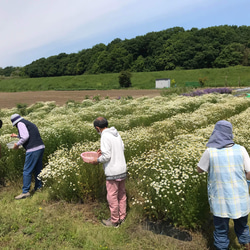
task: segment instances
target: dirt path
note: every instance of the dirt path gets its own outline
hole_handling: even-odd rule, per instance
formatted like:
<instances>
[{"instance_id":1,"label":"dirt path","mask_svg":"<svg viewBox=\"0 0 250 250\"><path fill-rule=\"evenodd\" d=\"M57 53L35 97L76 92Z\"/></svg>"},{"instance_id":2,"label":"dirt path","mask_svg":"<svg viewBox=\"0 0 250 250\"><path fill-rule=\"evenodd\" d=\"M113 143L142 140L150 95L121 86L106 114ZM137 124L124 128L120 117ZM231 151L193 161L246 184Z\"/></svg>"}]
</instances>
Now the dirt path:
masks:
<instances>
[{"instance_id":1,"label":"dirt path","mask_svg":"<svg viewBox=\"0 0 250 250\"><path fill-rule=\"evenodd\" d=\"M64 105L67 101L72 100L80 102L84 100L87 96L91 99L99 94L101 100L108 96L111 99L122 97L126 97L130 96L131 97L136 98L144 96L151 97L160 96L161 90L156 89L146 90L139 90L127 89L125 90L97 90L75 91L46 91L24 92L0 92L0 108L9 108L16 107L17 104L27 104L28 106L37 102L55 101L57 105Z\"/></svg>"}]
</instances>

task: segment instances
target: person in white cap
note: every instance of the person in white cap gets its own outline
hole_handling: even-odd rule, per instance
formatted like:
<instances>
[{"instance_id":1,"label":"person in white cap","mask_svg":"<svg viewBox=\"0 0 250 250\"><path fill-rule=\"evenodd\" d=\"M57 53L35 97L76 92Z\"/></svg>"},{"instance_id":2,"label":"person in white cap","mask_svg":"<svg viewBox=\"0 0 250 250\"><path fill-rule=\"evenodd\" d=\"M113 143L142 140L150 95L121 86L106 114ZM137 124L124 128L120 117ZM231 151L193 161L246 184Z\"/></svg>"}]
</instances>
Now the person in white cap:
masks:
<instances>
[{"instance_id":1,"label":"person in white cap","mask_svg":"<svg viewBox=\"0 0 250 250\"><path fill-rule=\"evenodd\" d=\"M33 171L35 175L35 184L34 191L41 190L42 186L42 181L37 178L42 169L42 162L44 151L45 146L43 142L38 129L36 125L20 116L19 114L12 114L11 119L12 125L17 127L18 131L18 135L13 133L10 137L18 137L19 141L14 144L14 149L18 149L21 144L26 151L23 172L23 182L22 193L14 198L18 200L26 198L30 196L30 189Z\"/></svg>"}]
</instances>

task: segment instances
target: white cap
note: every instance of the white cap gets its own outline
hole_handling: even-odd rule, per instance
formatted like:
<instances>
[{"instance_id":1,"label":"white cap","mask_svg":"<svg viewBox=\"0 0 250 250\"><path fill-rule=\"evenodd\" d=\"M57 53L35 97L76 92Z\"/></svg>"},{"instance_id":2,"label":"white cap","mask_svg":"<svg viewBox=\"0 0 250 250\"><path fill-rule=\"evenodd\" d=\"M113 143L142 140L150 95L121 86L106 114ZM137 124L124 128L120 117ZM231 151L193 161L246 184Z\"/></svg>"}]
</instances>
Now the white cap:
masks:
<instances>
[{"instance_id":1,"label":"white cap","mask_svg":"<svg viewBox=\"0 0 250 250\"><path fill-rule=\"evenodd\" d=\"M17 124L19 121L23 119L19 114L13 114L11 117L11 121L13 125L13 126Z\"/></svg>"}]
</instances>

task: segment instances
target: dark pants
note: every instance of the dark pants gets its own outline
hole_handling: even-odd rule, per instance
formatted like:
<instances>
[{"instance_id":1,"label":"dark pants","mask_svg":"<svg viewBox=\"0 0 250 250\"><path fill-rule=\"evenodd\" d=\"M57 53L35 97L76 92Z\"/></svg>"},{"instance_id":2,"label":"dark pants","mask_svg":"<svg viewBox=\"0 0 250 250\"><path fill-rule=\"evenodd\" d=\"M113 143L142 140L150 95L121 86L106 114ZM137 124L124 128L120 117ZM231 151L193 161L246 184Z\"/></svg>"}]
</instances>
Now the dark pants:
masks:
<instances>
[{"instance_id":1,"label":"dark pants","mask_svg":"<svg viewBox=\"0 0 250 250\"><path fill-rule=\"evenodd\" d=\"M229 218L223 218L214 216L214 228L215 226L214 235L214 245L216 248L221 250L228 249L229 243L228 233L229 231ZM247 226L248 219L248 215L238 219L234 219L234 230L240 244L246 244L250 242L249 229L248 224Z\"/></svg>"},{"instance_id":2,"label":"dark pants","mask_svg":"<svg viewBox=\"0 0 250 250\"><path fill-rule=\"evenodd\" d=\"M42 183L41 180L38 180L37 177L40 172L41 172L42 168L42 161L44 150L45 149L41 149L36 151L26 153L24 166L23 173L23 189L22 187L23 193L25 193L29 192L30 187L32 178L32 173L34 170L35 180L35 190L39 189L42 187Z\"/></svg>"}]
</instances>

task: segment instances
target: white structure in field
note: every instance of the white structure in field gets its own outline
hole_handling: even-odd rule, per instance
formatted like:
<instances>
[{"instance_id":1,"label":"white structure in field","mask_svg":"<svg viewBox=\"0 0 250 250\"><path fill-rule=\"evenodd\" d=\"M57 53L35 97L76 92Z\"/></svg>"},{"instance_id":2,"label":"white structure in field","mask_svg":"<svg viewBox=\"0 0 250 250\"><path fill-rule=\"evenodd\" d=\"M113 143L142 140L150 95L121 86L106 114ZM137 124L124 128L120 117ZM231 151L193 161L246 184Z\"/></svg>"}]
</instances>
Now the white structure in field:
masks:
<instances>
[{"instance_id":1,"label":"white structure in field","mask_svg":"<svg viewBox=\"0 0 250 250\"><path fill-rule=\"evenodd\" d=\"M155 82L155 88L169 88L170 86L171 81L170 78L166 78L162 79L156 79Z\"/></svg>"}]
</instances>

